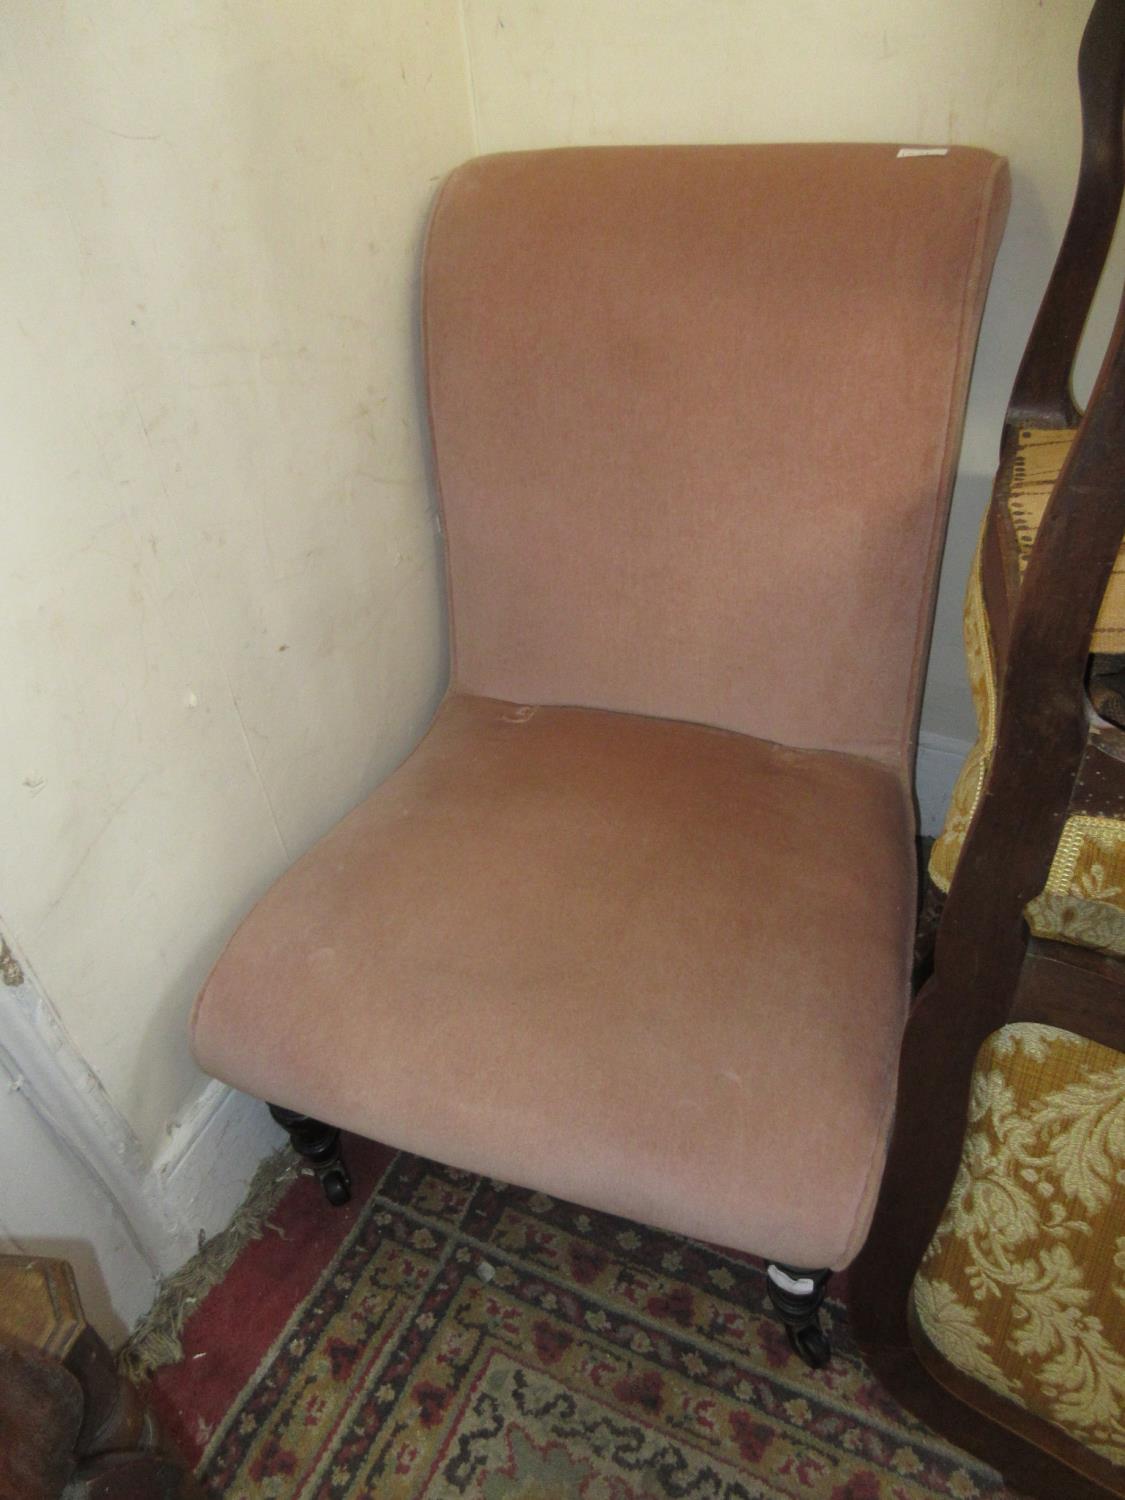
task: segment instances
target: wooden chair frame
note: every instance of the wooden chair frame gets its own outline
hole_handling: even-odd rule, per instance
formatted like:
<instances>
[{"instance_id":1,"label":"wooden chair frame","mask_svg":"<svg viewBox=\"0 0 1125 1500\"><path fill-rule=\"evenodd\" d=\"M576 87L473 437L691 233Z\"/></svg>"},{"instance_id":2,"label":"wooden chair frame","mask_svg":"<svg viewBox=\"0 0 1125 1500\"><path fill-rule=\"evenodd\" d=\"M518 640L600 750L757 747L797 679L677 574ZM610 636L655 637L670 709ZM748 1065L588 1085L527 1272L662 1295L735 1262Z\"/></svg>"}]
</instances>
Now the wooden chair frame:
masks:
<instances>
[{"instance_id":1,"label":"wooden chair frame","mask_svg":"<svg viewBox=\"0 0 1125 1500\"><path fill-rule=\"evenodd\" d=\"M1078 812L1125 816L1125 731L1096 715L1085 688L1090 644L1102 598L1125 533L1125 302L1084 416L1075 405L1070 382L1077 348L1108 254L1125 184L1125 0L1095 0L1078 59L1084 133L1080 177L1068 226L1012 392L1001 447L1001 480L1020 427L1079 429L1048 505L1017 597L1009 599L1000 565L994 506L983 536L982 581L999 685L996 741L991 766L944 905L931 893L925 907L938 924L932 974L915 1000L904 1039L895 1131L870 1238L849 1273L849 1302L855 1334L872 1368L902 1403L936 1429L997 1467L1016 1488L1047 1500L1083 1500L1125 1492L1121 1472L1062 1431L955 1370L927 1341L911 1315L911 1285L948 1200L962 1152L974 1060L984 1039L1010 1021L1044 1022L1125 1051L1125 961L1030 936L1023 910L1044 886L1064 822Z\"/></svg>"}]
</instances>

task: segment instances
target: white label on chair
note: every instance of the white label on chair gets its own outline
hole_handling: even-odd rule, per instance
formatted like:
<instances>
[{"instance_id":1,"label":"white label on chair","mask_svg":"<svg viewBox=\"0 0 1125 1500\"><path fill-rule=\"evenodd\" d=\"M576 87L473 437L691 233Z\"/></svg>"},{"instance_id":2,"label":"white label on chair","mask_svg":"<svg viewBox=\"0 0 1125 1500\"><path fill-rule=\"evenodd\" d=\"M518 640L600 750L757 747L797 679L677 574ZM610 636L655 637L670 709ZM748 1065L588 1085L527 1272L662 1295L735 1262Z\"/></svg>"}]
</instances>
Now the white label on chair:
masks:
<instances>
[{"instance_id":1,"label":"white label on chair","mask_svg":"<svg viewBox=\"0 0 1125 1500\"><path fill-rule=\"evenodd\" d=\"M925 148L903 147L897 151L897 159L921 157L945 157L948 153L948 147L931 147Z\"/></svg>"},{"instance_id":2,"label":"white label on chair","mask_svg":"<svg viewBox=\"0 0 1125 1500\"><path fill-rule=\"evenodd\" d=\"M810 1277L792 1277L771 1262L767 1267L767 1274L770 1280L782 1289L793 1295L800 1296L807 1296L815 1291L816 1284L814 1279Z\"/></svg>"}]
</instances>

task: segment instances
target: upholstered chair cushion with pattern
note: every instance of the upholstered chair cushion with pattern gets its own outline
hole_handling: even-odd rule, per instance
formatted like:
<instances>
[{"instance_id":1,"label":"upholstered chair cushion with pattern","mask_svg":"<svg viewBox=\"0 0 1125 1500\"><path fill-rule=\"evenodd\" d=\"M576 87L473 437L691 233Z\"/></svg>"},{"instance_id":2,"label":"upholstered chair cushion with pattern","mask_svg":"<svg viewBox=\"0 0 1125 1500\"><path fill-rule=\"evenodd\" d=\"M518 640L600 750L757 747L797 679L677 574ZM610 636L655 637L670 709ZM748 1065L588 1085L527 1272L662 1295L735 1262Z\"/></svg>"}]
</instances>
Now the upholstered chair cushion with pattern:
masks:
<instances>
[{"instance_id":1,"label":"upholstered chair cushion with pattern","mask_svg":"<svg viewBox=\"0 0 1125 1500\"><path fill-rule=\"evenodd\" d=\"M961 1167L947 1210L914 1286L914 1312L927 1341L956 1368L1049 1422L1112 1463L1125 1466L1125 1217L1125 1055L1055 1027L1017 1022L994 1034L982 1049L974 1078L968 1133Z\"/></svg>"},{"instance_id":2,"label":"upholstered chair cushion with pattern","mask_svg":"<svg viewBox=\"0 0 1125 1500\"><path fill-rule=\"evenodd\" d=\"M1005 1027L984 1044L974 1076L969 1132L954 1194L914 1287L915 1312L924 1338L957 1368L1065 1431L1078 1442L1116 1464L1125 1464L1125 1155L1125 1054L1055 1027L1023 1023ZM996 654L982 573L990 559L993 589L1009 617L1048 502L1077 430L1024 426L1001 468L970 576L964 615L966 658L979 735L963 767L928 867L934 888L947 892L989 772L996 735ZM1125 808L1071 813L1063 823L1045 884L1023 913L1034 937L1125 957ZM1116 680L1125 643L1125 562L1122 556L1113 570L1091 641L1091 698L1110 714L1121 714Z\"/></svg>"}]
</instances>

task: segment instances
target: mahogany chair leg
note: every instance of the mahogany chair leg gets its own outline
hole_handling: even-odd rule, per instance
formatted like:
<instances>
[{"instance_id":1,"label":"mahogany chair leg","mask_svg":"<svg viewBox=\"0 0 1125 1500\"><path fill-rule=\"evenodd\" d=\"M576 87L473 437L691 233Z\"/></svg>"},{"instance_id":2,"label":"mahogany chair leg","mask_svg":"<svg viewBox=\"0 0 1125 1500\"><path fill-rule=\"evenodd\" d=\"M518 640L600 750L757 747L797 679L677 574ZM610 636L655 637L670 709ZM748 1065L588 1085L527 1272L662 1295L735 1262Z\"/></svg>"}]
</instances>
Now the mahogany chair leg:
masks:
<instances>
[{"instance_id":1,"label":"mahogany chair leg","mask_svg":"<svg viewBox=\"0 0 1125 1500\"><path fill-rule=\"evenodd\" d=\"M168 1446L155 1418L138 1391L123 1378L107 1345L87 1322L70 1264L40 1256L0 1255L0 1496L5 1500L58 1500L65 1488L66 1500L203 1500L203 1489L174 1449Z\"/></svg>"},{"instance_id":2,"label":"mahogany chair leg","mask_svg":"<svg viewBox=\"0 0 1125 1500\"><path fill-rule=\"evenodd\" d=\"M204 1493L196 1479L172 1460L152 1451L126 1454L113 1453L101 1455L82 1463L70 1480L65 1491L65 1500L203 1500Z\"/></svg>"},{"instance_id":3,"label":"mahogany chair leg","mask_svg":"<svg viewBox=\"0 0 1125 1500\"><path fill-rule=\"evenodd\" d=\"M831 1271L826 1269L808 1270L771 1263L767 1267L767 1288L771 1303L784 1325L790 1346L813 1370L827 1365L831 1358L831 1345L820 1324L819 1310L824 1300Z\"/></svg>"},{"instance_id":4,"label":"mahogany chair leg","mask_svg":"<svg viewBox=\"0 0 1125 1500\"><path fill-rule=\"evenodd\" d=\"M312 1166L320 1182L328 1202L334 1206L342 1206L351 1200L351 1179L342 1155L339 1129L301 1113L269 1103L268 1108L273 1119L285 1129L295 1152Z\"/></svg>"},{"instance_id":5,"label":"mahogany chair leg","mask_svg":"<svg viewBox=\"0 0 1125 1500\"><path fill-rule=\"evenodd\" d=\"M908 1312L913 1279L937 1228L961 1157L977 1040L966 1020L969 1009L939 990L936 979L929 980L915 1000L906 1027L901 1054L895 1129L868 1240L848 1271L848 1300L853 1330L861 1347L911 1348Z\"/></svg>"}]
</instances>

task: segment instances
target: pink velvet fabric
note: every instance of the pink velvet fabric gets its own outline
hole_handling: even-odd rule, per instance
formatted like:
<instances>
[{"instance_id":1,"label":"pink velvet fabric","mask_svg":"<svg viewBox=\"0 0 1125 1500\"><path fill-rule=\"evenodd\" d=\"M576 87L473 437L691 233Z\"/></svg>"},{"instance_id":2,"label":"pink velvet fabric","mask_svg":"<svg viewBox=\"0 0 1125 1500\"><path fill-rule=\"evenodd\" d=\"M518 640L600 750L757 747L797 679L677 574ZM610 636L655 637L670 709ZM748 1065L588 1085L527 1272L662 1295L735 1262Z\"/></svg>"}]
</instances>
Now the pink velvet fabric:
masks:
<instances>
[{"instance_id":1,"label":"pink velvet fabric","mask_svg":"<svg viewBox=\"0 0 1125 1500\"><path fill-rule=\"evenodd\" d=\"M466 691L523 701L584 704L715 724L784 743L870 754L909 773L937 564L978 322L1009 195L1006 165L988 152L954 147L947 156L898 159L893 146L787 146L570 149L472 160L447 181L431 222L424 283L425 342L437 468L447 535L456 685Z\"/></svg>"},{"instance_id":2,"label":"pink velvet fabric","mask_svg":"<svg viewBox=\"0 0 1125 1500\"><path fill-rule=\"evenodd\" d=\"M407 763L283 877L238 930L195 1007L192 1042L202 1066L237 1087L410 1150L796 1265L846 1265L866 1234L886 1148L906 999L914 891L910 762L936 569L974 342L1008 197L1004 163L973 149L899 161L889 146L584 149L472 161L446 183L431 224L424 277L426 349L436 461L448 543L454 682L435 723Z\"/></svg>"},{"instance_id":3,"label":"pink velvet fabric","mask_svg":"<svg viewBox=\"0 0 1125 1500\"><path fill-rule=\"evenodd\" d=\"M904 1010L913 883L910 808L895 774L860 758L791 750L702 726L580 709L528 707L454 695L410 760L277 884L237 934L208 984L195 1016L195 1048L203 1067L253 1093L435 1158L687 1233L804 1265L844 1265L858 1247L881 1166Z\"/></svg>"}]
</instances>

